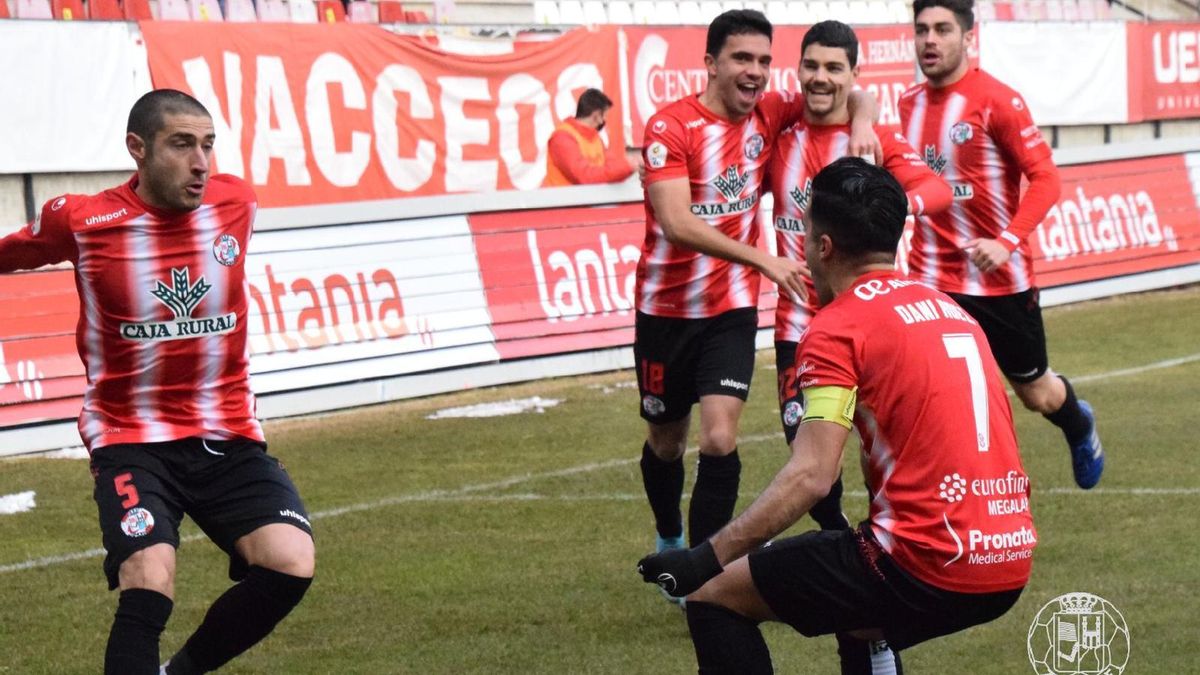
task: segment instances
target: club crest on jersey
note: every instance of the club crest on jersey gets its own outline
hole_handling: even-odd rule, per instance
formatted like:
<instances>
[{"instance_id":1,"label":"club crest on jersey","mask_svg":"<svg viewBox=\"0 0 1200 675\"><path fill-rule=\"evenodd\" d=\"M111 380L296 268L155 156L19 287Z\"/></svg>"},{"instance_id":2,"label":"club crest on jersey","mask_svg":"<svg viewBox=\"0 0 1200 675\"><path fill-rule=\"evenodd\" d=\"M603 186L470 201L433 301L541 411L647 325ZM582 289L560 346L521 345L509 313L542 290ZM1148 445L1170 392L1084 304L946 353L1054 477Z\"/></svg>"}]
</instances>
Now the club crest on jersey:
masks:
<instances>
[{"instance_id":1,"label":"club crest on jersey","mask_svg":"<svg viewBox=\"0 0 1200 675\"><path fill-rule=\"evenodd\" d=\"M728 201L733 201L739 198L748 182L750 176L749 172L741 173L737 165L730 165L722 175L718 175L711 183Z\"/></svg>"},{"instance_id":2,"label":"club crest on jersey","mask_svg":"<svg viewBox=\"0 0 1200 675\"><path fill-rule=\"evenodd\" d=\"M171 269L171 287L158 280L151 294L170 309L175 317L175 321L159 322L121 322L120 335L127 340L142 342L185 339L230 333L236 326L236 313L213 317L193 318L192 314L212 287L202 275L193 285L188 267Z\"/></svg>"},{"instance_id":3,"label":"club crest on jersey","mask_svg":"<svg viewBox=\"0 0 1200 675\"><path fill-rule=\"evenodd\" d=\"M941 176L947 164L947 160L944 155L939 154L935 145L931 144L927 144L924 149L924 154L923 159L927 166L936 174Z\"/></svg>"},{"instance_id":4,"label":"club crest on jersey","mask_svg":"<svg viewBox=\"0 0 1200 675\"><path fill-rule=\"evenodd\" d=\"M238 260L240 253L240 246L236 238L228 234L223 234L214 241L213 248L214 256L219 263L225 266L233 266Z\"/></svg>"},{"instance_id":5,"label":"club crest on jersey","mask_svg":"<svg viewBox=\"0 0 1200 675\"><path fill-rule=\"evenodd\" d=\"M764 137L760 134L756 133L747 140L744 145L744 152L746 159L755 160L761 156L764 146Z\"/></svg>"},{"instance_id":6,"label":"club crest on jersey","mask_svg":"<svg viewBox=\"0 0 1200 675\"><path fill-rule=\"evenodd\" d=\"M139 507L128 510L123 517L120 524L124 534L132 538L139 538L145 536L154 530L155 522L153 516L150 512L143 508Z\"/></svg>"},{"instance_id":7,"label":"club crest on jersey","mask_svg":"<svg viewBox=\"0 0 1200 675\"><path fill-rule=\"evenodd\" d=\"M949 132L949 136L952 143L956 145L961 145L970 140L973 136L973 131L971 125L965 122L959 122L952 126Z\"/></svg>"}]
</instances>

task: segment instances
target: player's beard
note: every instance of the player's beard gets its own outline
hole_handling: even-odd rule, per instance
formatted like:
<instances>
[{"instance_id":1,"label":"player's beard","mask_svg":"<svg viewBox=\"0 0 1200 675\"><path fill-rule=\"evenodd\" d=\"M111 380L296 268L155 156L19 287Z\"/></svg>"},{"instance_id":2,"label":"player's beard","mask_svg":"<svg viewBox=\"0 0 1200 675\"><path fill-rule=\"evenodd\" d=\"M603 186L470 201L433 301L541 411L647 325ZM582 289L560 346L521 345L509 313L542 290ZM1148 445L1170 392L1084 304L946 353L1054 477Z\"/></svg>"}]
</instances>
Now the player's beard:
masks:
<instances>
[{"instance_id":1,"label":"player's beard","mask_svg":"<svg viewBox=\"0 0 1200 675\"><path fill-rule=\"evenodd\" d=\"M192 197L186 190L186 186L196 181L190 173L183 179L176 178L176 169L168 164L160 164L155 153L148 147L145 164L146 170L142 179L146 182L147 190L154 198L156 205L174 211L190 211L198 208L203 198L203 194L199 197Z\"/></svg>"}]
</instances>

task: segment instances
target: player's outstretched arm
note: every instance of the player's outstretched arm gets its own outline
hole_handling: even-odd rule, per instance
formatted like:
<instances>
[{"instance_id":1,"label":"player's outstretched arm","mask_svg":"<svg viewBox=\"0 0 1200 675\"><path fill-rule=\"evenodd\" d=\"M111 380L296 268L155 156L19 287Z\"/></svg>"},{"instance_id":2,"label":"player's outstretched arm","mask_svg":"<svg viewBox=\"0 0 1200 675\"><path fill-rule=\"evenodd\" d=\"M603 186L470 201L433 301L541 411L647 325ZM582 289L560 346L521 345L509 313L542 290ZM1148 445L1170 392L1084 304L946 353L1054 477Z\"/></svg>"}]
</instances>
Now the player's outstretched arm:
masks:
<instances>
[{"instance_id":1,"label":"player's outstretched arm","mask_svg":"<svg viewBox=\"0 0 1200 675\"><path fill-rule=\"evenodd\" d=\"M64 195L47 202L35 220L14 233L0 239L0 273L35 269L42 266L76 259L77 251L66 217L72 205Z\"/></svg>"},{"instance_id":2,"label":"player's outstretched arm","mask_svg":"<svg viewBox=\"0 0 1200 675\"><path fill-rule=\"evenodd\" d=\"M691 211L691 194L687 178L674 178L651 183L646 189L657 220L661 226L667 239L673 244L706 254L755 268L797 298L804 299L807 292L803 277L808 276L808 268L802 263L785 258L773 256L759 249L731 239L696 216Z\"/></svg>"}]
</instances>

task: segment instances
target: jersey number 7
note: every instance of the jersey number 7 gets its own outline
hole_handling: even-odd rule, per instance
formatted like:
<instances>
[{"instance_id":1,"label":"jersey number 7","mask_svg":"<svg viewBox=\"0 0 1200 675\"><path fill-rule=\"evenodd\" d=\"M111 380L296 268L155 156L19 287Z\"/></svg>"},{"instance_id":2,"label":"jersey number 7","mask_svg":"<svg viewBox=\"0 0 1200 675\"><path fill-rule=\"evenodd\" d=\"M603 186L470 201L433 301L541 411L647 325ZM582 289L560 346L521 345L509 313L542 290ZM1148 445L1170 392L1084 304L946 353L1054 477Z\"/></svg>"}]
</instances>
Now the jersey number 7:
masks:
<instances>
[{"instance_id":1,"label":"jersey number 7","mask_svg":"<svg viewBox=\"0 0 1200 675\"><path fill-rule=\"evenodd\" d=\"M942 339L948 356L952 359L962 359L965 363L970 384L970 389L978 452L988 452L990 437L987 384L983 365L978 345L972 334L943 334Z\"/></svg>"}]
</instances>

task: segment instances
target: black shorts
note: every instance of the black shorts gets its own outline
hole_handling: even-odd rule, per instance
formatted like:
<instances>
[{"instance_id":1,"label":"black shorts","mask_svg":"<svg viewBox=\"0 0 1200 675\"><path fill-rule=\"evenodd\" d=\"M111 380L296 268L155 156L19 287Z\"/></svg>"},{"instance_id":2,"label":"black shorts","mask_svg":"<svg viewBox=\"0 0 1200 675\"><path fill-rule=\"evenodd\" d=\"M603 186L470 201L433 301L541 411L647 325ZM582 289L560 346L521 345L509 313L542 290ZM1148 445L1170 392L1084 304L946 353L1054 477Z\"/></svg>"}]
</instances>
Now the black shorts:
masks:
<instances>
[{"instance_id":1,"label":"black shorts","mask_svg":"<svg viewBox=\"0 0 1200 675\"><path fill-rule=\"evenodd\" d=\"M928 585L905 572L877 545L865 524L856 530L816 531L775 542L749 555L750 572L757 591L777 617L807 637L854 630L881 629L890 647L898 650L998 618L1015 604L1023 589L981 594L957 593Z\"/></svg>"},{"instance_id":2,"label":"black shorts","mask_svg":"<svg viewBox=\"0 0 1200 675\"><path fill-rule=\"evenodd\" d=\"M262 526L273 523L289 523L313 535L307 514L296 488L280 462L266 453L264 444L246 439L223 441L190 438L160 443L111 445L96 449L90 463L95 482L94 498L98 506L103 545L107 552L103 567L111 589L117 588L119 566L135 552L161 542L179 547L179 526L186 512L206 535L230 557L230 578L237 581L247 572L247 564L234 550L236 540Z\"/></svg>"},{"instance_id":3,"label":"black shorts","mask_svg":"<svg viewBox=\"0 0 1200 675\"><path fill-rule=\"evenodd\" d=\"M747 400L754 366L758 310L752 307L732 310L710 318L686 319L652 316L640 312L636 313L634 353L641 404L641 417L652 423L661 424L684 419L701 396L720 394Z\"/></svg>"},{"instance_id":4,"label":"black shorts","mask_svg":"<svg viewBox=\"0 0 1200 675\"><path fill-rule=\"evenodd\" d=\"M978 321L989 342L993 355L1006 378L1015 383L1033 382L1048 371L1048 359L1045 333L1039 301L1039 291L1036 287L1020 293L1002 296L974 296L949 293L950 297Z\"/></svg>"},{"instance_id":5,"label":"black shorts","mask_svg":"<svg viewBox=\"0 0 1200 675\"><path fill-rule=\"evenodd\" d=\"M804 400L799 383L800 379L794 371L795 360L798 346L797 342L775 341L775 350L780 417L786 441L790 445L796 435L803 412Z\"/></svg>"}]
</instances>

